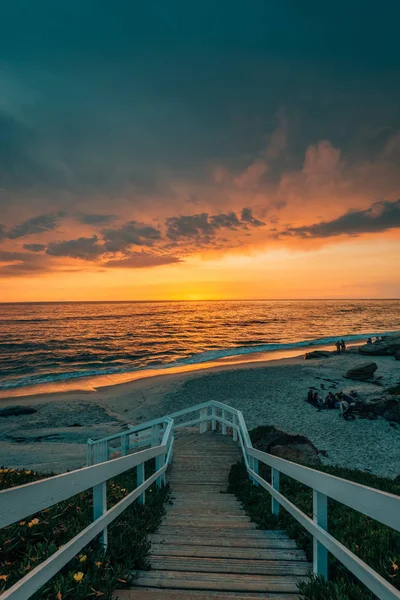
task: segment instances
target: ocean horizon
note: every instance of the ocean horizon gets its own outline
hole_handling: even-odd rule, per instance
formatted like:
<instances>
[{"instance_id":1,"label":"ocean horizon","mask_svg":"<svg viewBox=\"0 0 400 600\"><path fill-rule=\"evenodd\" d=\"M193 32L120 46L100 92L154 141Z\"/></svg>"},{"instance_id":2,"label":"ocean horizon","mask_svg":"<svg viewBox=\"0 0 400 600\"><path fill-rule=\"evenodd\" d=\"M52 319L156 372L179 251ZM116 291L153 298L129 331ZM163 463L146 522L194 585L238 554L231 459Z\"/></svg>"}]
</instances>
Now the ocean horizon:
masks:
<instances>
[{"instance_id":1,"label":"ocean horizon","mask_svg":"<svg viewBox=\"0 0 400 600\"><path fill-rule=\"evenodd\" d=\"M192 365L243 355L300 349L312 346L328 346L343 338L347 343L360 341L366 337L398 332L400 328L400 300L275 300L147 301L24 303L3 303L0 318L0 390L11 390L21 387L60 382L82 378Z\"/></svg>"}]
</instances>

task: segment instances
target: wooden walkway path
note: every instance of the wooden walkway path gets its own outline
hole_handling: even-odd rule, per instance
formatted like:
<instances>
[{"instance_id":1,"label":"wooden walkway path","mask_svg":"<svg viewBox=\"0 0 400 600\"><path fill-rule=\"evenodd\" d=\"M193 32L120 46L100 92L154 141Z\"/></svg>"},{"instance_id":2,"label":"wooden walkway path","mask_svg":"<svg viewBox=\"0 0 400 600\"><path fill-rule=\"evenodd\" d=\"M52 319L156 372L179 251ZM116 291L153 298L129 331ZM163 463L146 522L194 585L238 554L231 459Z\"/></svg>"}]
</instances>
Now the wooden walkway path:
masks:
<instances>
[{"instance_id":1,"label":"wooden walkway path","mask_svg":"<svg viewBox=\"0 0 400 600\"><path fill-rule=\"evenodd\" d=\"M241 458L240 450L230 437L215 433L198 434L187 430L177 435L169 480L173 504L168 507L166 516L157 533L151 537L151 570L139 572L139 577L132 590L117 590L114 597L123 600L236 600L252 598L274 598L282 600L294 600L298 598L297 585L311 569L303 551L296 548L296 544L283 531L263 531L256 528L233 495L225 493L228 485L228 475L231 465Z\"/></svg>"}]
</instances>

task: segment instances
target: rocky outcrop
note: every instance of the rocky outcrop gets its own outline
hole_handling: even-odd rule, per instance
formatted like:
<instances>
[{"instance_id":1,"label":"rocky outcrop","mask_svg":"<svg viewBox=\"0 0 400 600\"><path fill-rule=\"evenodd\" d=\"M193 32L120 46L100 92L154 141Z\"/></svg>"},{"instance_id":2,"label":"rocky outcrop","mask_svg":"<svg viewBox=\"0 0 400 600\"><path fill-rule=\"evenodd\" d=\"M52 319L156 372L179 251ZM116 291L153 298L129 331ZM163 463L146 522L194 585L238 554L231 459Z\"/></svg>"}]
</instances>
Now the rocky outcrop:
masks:
<instances>
[{"instance_id":1,"label":"rocky outcrop","mask_svg":"<svg viewBox=\"0 0 400 600\"><path fill-rule=\"evenodd\" d=\"M366 403L358 403L356 409L355 409L359 416L365 418L374 419L381 416L391 422L400 423L400 399L390 396Z\"/></svg>"},{"instance_id":2,"label":"rocky outcrop","mask_svg":"<svg viewBox=\"0 0 400 600\"><path fill-rule=\"evenodd\" d=\"M311 465L318 465L320 461L318 450L307 437L299 435L292 435L271 426L257 428L250 433L251 438L254 448L291 461Z\"/></svg>"},{"instance_id":3,"label":"rocky outcrop","mask_svg":"<svg viewBox=\"0 0 400 600\"><path fill-rule=\"evenodd\" d=\"M390 355L395 356L400 350L400 335L394 335L392 336L384 336L383 339L378 341L371 344L367 344L360 346L359 351L362 354L370 356L386 356Z\"/></svg>"},{"instance_id":4,"label":"rocky outcrop","mask_svg":"<svg viewBox=\"0 0 400 600\"><path fill-rule=\"evenodd\" d=\"M0 417L4 417L19 416L32 414L37 412L37 410L32 407L26 406L10 406L12 407L7 407L3 409L0 409Z\"/></svg>"},{"instance_id":5,"label":"rocky outcrop","mask_svg":"<svg viewBox=\"0 0 400 600\"><path fill-rule=\"evenodd\" d=\"M328 351L314 350L316 351L309 352L305 354L305 360L316 359L327 358L334 354L333 352Z\"/></svg>"},{"instance_id":6,"label":"rocky outcrop","mask_svg":"<svg viewBox=\"0 0 400 600\"><path fill-rule=\"evenodd\" d=\"M310 443L304 443L302 444L290 444L273 446L270 450L270 454L293 462L311 465L317 465L321 463L318 454Z\"/></svg>"},{"instance_id":7,"label":"rocky outcrop","mask_svg":"<svg viewBox=\"0 0 400 600\"><path fill-rule=\"evenodd\" d=\"M346 372L345 377L349 379L358 380L364 381L365 380L371 379L378 368L377 364L373 362L369 363L365 363L357 365L353 367Z\"/></svg>"}]
</instances>

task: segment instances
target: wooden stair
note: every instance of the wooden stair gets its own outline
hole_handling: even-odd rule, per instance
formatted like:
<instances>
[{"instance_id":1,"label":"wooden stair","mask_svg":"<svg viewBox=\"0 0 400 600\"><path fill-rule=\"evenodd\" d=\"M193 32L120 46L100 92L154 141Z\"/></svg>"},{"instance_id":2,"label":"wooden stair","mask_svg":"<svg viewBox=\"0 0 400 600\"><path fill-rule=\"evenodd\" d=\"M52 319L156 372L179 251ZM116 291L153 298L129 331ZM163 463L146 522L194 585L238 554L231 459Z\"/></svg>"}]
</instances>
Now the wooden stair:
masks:
<instances>
[{"instance_id":1,"label":"wooden stair","mask_svg":"<svg viewBox=\"0 0 400 600\"><path fill-rule=\"evenodd\" d=\"M303 551L282 531L265 531L257 529L234 496L226 493L230 466L241 457L238 445L229 437L214 433L194 434L190 430L182 432L175 442L173 462L169 477L172 499L165 518L157 533L151 536L152 543L150 560L151 570L138 572L134 588L127 590L117 590L114 594L114 599L127 600L243 600L251 598L294 600L298 598L298 584L311 569Z\"/></svg>"}]
</instances>

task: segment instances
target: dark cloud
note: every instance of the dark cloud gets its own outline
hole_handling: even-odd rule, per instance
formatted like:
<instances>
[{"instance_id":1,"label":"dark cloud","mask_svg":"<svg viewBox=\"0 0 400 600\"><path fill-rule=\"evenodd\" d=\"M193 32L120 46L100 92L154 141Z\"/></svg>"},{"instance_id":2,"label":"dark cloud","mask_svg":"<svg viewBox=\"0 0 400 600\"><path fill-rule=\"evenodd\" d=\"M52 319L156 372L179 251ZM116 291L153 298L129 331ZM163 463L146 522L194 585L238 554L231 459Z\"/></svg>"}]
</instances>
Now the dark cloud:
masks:
<instances>
[{"instance_id":1,"label":"dark cloud","mask_svg":"<svg viewBox=\"0 0 400 600\"><path fill-rule=\"evenodd\" d=\"M159 255L142 252L131 253L127 258L112 260L105 263L105 267L118 268L146 268L172 264L182 262L178 257L161 254Z\"/></svg>"},{"instance_id":2,"label":"dark cloud","mask_svg":"<svg viewBox=\"0 0 400 600\"><path fill-rule=\"evenodd\" d=\"M58 214L41 215L34 217L23 222L12 229L8 232L7 237L11 239L16 239L33 234L37 234L56 229L58 225L60 218L66 214L64 213L56 213Z\"/></svg>"},{"instance_id":3,"label":"dark cloud","mask_svg":"<svg viewBox=\"0 0 400 600\"><path fill-rule=\"evenodd\" d=\"M392 202L388 201L382 201L373 203L370 208L363 210L356 210L350 211L331 221L317 223L310 226L299 227L295 228L289 228L279 234L289 236L291 235L306 238L323 238L343 235L356 236L365 233L376 233L395 228L400 228L400 200Z\"/></svg>"},{"instance_id":4,"label":"dark cloud","mask_svg":"<svg viewBox=\"0 0 400 600\"><path fill-rule=\"evenodd\" d=\"M25 244L24 243L23 248L31 252L35 252L36 253L44 251L46 249L46 245L42 244Z\"/></svg>"},{"instance_id":5,"label":"dark cloud","mask_svg":"<svg viewBox=\"0 0 400 600\"><path fill-rule=\"evenodd\" d=\"M241 221L253 227L260 227L265 225L265 223L255 218L252 213L252 209L248 208L243 208L242 210L241 217Z\"/></svg>"},{"instance_id":6,"label":"dark cloud","mask_svg":"<svg viewBox=\"0 0 400 600\"><path fill-rule=\"evenodd\" d=\"M104 252L104 246L98 243L99 241L98 237L95 234L92 238L83 237L66 241L48 243L46 252L48 255L60 257L67 257L86 260L95 260L101 256Z\"/></svg>"},{"instance_id":7,"label":"dark cloud","mask_svg":"<svg viewBox=\"0 0 400 600\"><path fill-rule=\"evenodd\" d=\"M117 216L112 214L102 214L90 213L92 214L79 213L77 216L77 220L83 224L92 225L106 225L112 222L117 219Z\"/></svg>"},{"instance_id":8,"label":"dark cloud","mask_svg":"<svg viewBox=\"0 0 400 600\"><path fill-rule=\"evenodd\" d=\"M157 241L161 239L161 234L159 230L149 225L148 225L134 221L131 221L120 228L116 229L107 229L103 231L103 235L105 244L105 250L109 252L114 252L123 251L131 246L137 245L142 246L152 246Z\"/></svg>"},{"instance_id":9,"label":"dark cloud","mask_svg":"<svg viewBox=\"0 0 400 600\"><path fill-rule=\"evenodd\" d=\"M167 234L168 238L175 241L181 239L187 238L207 240L214 238L218 230L223 229L228 229L232 230L263 226L265 224L252 216L252 210L248 208L244 208L241 213L241 219L233 212L214 215L209 215L205 213L175 217L166 218Z\"/></svg>"}]
</instances>

